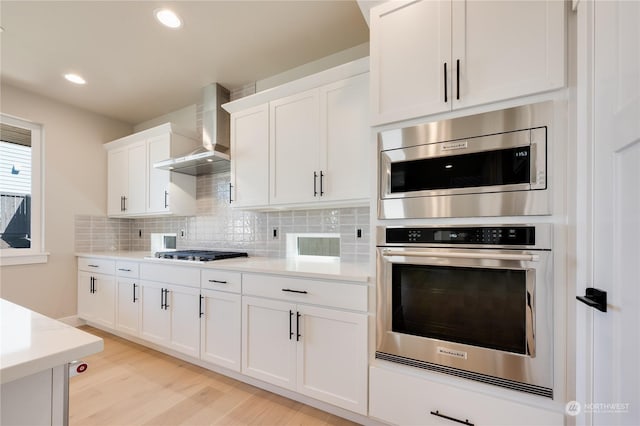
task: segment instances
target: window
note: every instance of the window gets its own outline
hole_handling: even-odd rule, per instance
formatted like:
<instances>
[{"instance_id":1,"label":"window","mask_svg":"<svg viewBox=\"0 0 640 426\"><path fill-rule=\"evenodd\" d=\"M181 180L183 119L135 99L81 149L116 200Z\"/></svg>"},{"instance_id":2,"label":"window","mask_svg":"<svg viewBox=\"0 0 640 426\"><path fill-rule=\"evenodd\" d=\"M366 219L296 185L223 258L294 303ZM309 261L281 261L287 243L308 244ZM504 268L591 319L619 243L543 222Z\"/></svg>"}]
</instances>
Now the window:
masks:
<instances>
[{"instance_id":1,"label":"window","mask_svg":"<svg viewBox=\"0 0 640 426\"><path fill-rule=\"evenodd\" d=\"M0 264L5 265L46 262L47 258L44 252L43 229L43 198L42 171L43 133L40 125L6 115L0 113Z\"/></svg>"}]
</instances>

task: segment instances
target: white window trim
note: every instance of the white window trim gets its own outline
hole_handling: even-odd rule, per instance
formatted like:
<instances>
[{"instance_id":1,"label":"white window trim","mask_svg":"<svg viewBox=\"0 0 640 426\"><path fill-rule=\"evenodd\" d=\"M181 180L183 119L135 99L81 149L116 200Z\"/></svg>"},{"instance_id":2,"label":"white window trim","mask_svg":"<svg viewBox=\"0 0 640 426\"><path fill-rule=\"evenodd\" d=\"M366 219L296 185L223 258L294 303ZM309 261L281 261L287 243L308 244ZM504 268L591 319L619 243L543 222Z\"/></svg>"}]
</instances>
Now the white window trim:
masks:
<instances>
[{"instance_id":1,"label":"white window trim","mask_svg":"<svg viewBox=\"0 0 640 426\"><path fill-rule=\"evenodd\" d=\"M44 233L45 229L44 222L44 177L45 173L44 166L44 131L42 125L37 123L0 113L0 122L13 126L31 130L32 175L31 190L31 247L27 249L0 249L0 266L20 265L24 264L47 263L49 253L44 251Z\"/></svg>"}]
</instances>

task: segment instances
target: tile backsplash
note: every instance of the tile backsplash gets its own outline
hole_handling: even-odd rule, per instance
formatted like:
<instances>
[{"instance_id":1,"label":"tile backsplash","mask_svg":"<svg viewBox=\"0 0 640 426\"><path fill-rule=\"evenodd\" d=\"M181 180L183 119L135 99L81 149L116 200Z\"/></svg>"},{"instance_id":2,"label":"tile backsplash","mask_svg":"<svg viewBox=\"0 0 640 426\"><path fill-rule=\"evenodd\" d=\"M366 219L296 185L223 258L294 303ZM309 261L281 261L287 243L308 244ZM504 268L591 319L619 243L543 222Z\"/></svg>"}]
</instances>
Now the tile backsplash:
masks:
<instances>
[{"instance_id":1,"label":"tile backsplash","mask_svg":"<svg viewBox=\"0 0 640 426\"><path fill-rule=\"evenodd\" d=\"M369 253L371 240L369 207L307 210L257 212L232 209L228 204L230 172L217 174L198 176L197 181L197 216L187 217L124 219L79 215L75 217L75 248L77 252L115 251L121 250L150 251L150 234L158 232L174 232L178 234L177 249L225 249L246 251L251 256L286 257L286 233L340 233L340 257L346 261L369 263ZM278 238L273 238L273 228L278 229ZM362 238L356 238L357 229L362 230Z\"/></svg>"}]
</instances>

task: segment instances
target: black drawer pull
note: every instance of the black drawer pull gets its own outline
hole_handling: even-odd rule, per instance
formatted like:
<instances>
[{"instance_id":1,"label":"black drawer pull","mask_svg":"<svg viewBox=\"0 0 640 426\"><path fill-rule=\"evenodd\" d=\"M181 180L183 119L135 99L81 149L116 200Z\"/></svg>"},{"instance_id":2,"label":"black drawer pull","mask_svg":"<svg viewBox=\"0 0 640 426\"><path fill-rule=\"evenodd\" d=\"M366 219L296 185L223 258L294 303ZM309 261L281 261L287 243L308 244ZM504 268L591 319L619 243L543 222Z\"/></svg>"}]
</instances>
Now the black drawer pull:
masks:
<instances>
[{"instance_id":1,"label":"black drawer pull","mask_svg":"<svg viewBox=\"0 0 640 426\"><path fill-rule=\"evenodd\" d=\"M215 280L211 279L207 281L210 281L208 282L215 283L224 284L228 284L228 282L227 281Z\"/></svg>"},{"instance_id":2,"label":"black drawer pull","mask_svg":"<svg viewBox=\"0 0 640 426\"><path fill-rule=\"evenodd\" d=\"M446 415L440 414L438 410L434 411L430 411L430 414L436 416L452 421L470 426L474 426L474 424L470 422L466 419L463 421Z\"/></svg>"},{"instance_id":3,"label":"black drawer pull","mask_svg":"<svg viewBox=\"0 0 640 426\"><path fill-rule=\"evenodd\" d=\"M117 270L127 272L131 272L131 269L128 269L120 268Z\"/></svg>"},{"instance_id":4,"label":"black drawer pull","mask_svg":"<svg viewBox=\"0 0 640 426\"><path fill-rule=\"evenodd\" d=\"M98 268L99 266L100 265L89 264L86 266L94 268Z\"/></svg>"},{"instance_id":5,"label":"black drawer pull","mask_svg":"<svg viewBox=\"0 0 640 426\"><path fill-rule=\"evenodd\" d=\"M308 292L307 291L303 291L290 289L282 289L283 292L289 292L303 294L308 294Z\"/></svg>"}]
</instances>

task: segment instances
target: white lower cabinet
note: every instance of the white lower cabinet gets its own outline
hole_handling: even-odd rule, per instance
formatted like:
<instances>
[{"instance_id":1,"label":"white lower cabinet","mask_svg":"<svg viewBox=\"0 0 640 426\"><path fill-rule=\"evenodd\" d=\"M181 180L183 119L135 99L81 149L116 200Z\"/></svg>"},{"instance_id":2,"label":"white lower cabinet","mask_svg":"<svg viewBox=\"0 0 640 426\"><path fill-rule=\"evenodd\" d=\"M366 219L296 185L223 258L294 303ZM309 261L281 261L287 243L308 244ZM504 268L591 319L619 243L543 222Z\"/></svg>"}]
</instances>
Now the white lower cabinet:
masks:
<instances>
[{"instance_id":1,"label":"white lower cabinet","mask_svg":"<svg viewBox=\"0 0 640 426\"><path fill-rule=\"evenodd\" d=\"M240 371L241 351L241 298L240 294L234 294L217 291L201 289L201 321L200 325L201 335L200 359L219 365L235 371Z\"/></svg>"},{"instance_id":2,"label":"white lower cabinet","mask_svg":"<svg viewBox=\"0 0 640 426\"><path fill-rule=\"evenodd\" d=\"M312 280L282 278L284 300L275 300L259 297L243 296L242 307L243 316L242 327L242 372L247 375L337 406L365 415L367 410L367 314L295 303L291 299L308 297L309 303L314 303L314 291L319 282ZM243 293L246 280L248 292L261 280L261 276L248 274L243 277ZM275 282L273 277L264 277L263 287L268 287ZM292 281L297 281L296 292L292 292Z\"/></svg>"},{"instance_id":3,"label":"white lower cabinet","mask_svg":"<svg viewBox=\"0 0 640 426\"><path fill-rule=\"evenodd\" d=\"M137 336L139 332L141 309L140 286L138 277L139 275L139 264L135 262L117 260L116 265L116 309L115 326L116 330L129 334Z\"/></svg>"},{"instance_id":4,"label":"white lower cabinet","mask_svg":"<svg viewBox=\"0 0 640 426\"><path fill-rule=\"evenodd\" d=\"M564 413L530 406L475 392L435 382L383 368L371 367L370 374L369 416L391 424L406 425L449 425L468 422L477 426L520 425L540 426L564 425Z\"/></svg>"},{"instance_id":5,"label":"white lower cabinet","mask_svg":"<svg viewBox=\"0 0 640 426\"><path fill-rule=\"evenodd\" d=\"M114 328L115 318L115 280L113 275L114 265L113 261L105 261L93 259L79 259L78 266L78 317L95 324L110 328Z\"/></svg>"}]
</instances>

